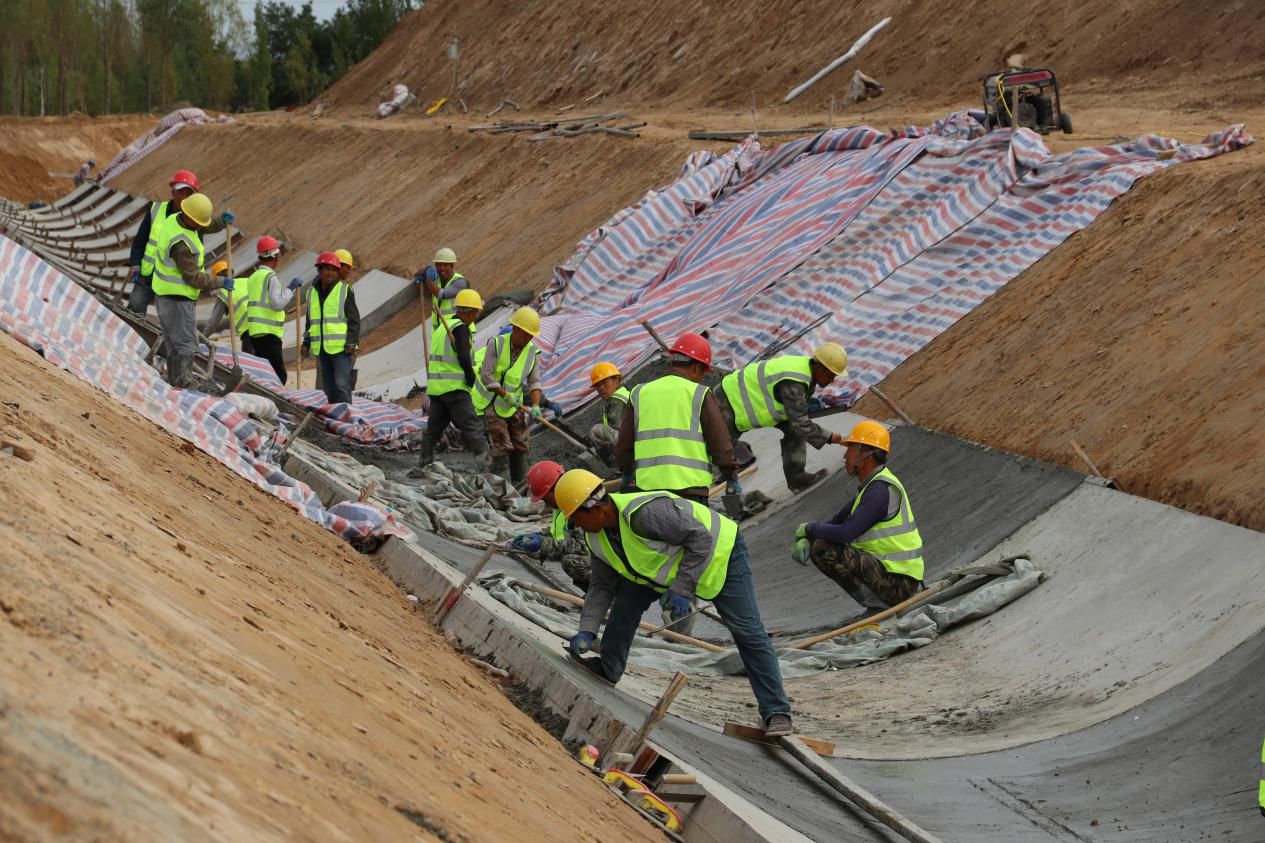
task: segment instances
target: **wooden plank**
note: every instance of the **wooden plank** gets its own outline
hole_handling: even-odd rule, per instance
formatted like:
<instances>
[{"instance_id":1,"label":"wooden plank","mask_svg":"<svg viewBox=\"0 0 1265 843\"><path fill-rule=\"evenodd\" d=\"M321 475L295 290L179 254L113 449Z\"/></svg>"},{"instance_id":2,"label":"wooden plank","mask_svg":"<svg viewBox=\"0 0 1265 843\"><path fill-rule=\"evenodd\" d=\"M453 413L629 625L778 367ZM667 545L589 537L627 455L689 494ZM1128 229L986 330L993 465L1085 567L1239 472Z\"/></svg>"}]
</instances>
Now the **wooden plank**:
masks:
<instances>
[{"instance_id":1,"label":"wooden plank","mask_svg":"<svg viewBox=\"0 0 1265 843\"><path fill-rule=\"evenodd\" d=\"M440 625L448 613L458 601L465 591L478 575L500 546L495 543L490 543L483 555L475 564L458 586L450 587L437 607L434 620L436 625Z\"/></svg>"},{"instance_id":2,"label":"wooden plank","mask_svg":"<svg viewBox=\"0 0 1265 843\"><path fill-rule=\"evenodd\" d=\"M655 795L666 802L681 804L692 804L700 802L706 797L707 793L697 793L673 791L656 791Z\"/></svg>"},{"instance_id":3,"label":"wooden plank","mask_svg":"<svg viewBox=\"0 0 1265 843\"><path fill-rule=\"evenodd\" d=\"M716 131L698 130L691 130L688 134L688 139L699 140L741 140L753 134L748 130ZM776 130L763 130L759 133L761 137L788 136L811 134L816 134L826 130L826 127L818 126Z\"/></svg>"},{"instance_id":4,"label":"wooden plank","mask_svg":"<svg viewBox=\"0 0 1265 843\"><path fill-rule=\"evenodd\" d=\"M639 752L646 739L655 726L666 714L669 707L676 697L688 682L688 678L684 673L678 672L673 676L664 692L651 710L634 736L630 751L634 754Z\"/></svg>"},{"instance_id":5,"label":"wooden plank","mask_svg":"<svg viewBox=\"0 0 1265 843\"><path fill-rule=\"evenodd\" d=\"M736 737L772 746L780 746L779 739L766 737L762 729L731 721L725 721L723 727L723 734L727 736ZM835 743L818 739L796 736L815 752L824 757L832 757L836 747Z\"/></svg>"}]
</instances>

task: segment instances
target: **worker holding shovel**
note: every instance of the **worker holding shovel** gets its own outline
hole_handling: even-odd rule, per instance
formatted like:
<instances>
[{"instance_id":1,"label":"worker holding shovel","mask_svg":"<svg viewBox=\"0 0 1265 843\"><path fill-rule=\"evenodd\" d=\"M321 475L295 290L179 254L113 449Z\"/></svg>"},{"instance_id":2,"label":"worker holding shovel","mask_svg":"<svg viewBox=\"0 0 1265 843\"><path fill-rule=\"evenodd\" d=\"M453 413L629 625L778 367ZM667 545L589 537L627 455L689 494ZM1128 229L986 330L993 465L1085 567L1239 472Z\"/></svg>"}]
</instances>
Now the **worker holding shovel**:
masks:
<instances>
[{"instance_id":1,"label":"worker holding shovel","mask_svg":"<svg viewBox=\"0 0 1265 843\"><path fill-rule=\"evenodd\" d=\"M511 332L492 337L475 355L476 382L471 393L475 411L484 417L491 456L491 470L517 486L527 475L529 440L527 417L538 419L542 416L540 378L539 351L534 341L541 328L540 316L531 307L519 307L510 318Z\"/></svg>"}]
</instances>

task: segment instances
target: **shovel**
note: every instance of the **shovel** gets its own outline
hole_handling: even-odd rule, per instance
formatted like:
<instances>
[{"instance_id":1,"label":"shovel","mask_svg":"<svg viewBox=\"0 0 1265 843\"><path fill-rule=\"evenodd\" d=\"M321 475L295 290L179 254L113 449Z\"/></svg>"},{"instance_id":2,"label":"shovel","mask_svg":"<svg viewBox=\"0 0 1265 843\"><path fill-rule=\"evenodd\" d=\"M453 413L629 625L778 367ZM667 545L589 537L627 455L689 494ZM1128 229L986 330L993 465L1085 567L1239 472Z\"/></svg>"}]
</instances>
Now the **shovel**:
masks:
<instances>
[{"instance_id":1,"label":"shovel","mask_svg":"<svg viewBox=\"0 0 1265 843\"><path fill-rule=\"evenodd\" d=\"M722 497L722 504L728 517L736 521L741 519L745 512L742 495L725 493ZM720 483L709 490L709 498L724 493L727 483ZM754 473L758 469L758 465L752 465L738 473L737 478L744 478Z\"/></svg>"},{"instance_id":2,"label":"shovel","mask_svg":"<svg viewBox=\"0 0 1265 843\"><path fill-rule=\"evenodd\" d=\"M608 467L587 447L579 440L568 433L542 416L535 420L581 450L575 455L574 459L589 470L600 476L608 471ZM519 409L530 414L530 408L523 404L519 404Z\"/></svg>"}]
</instances>

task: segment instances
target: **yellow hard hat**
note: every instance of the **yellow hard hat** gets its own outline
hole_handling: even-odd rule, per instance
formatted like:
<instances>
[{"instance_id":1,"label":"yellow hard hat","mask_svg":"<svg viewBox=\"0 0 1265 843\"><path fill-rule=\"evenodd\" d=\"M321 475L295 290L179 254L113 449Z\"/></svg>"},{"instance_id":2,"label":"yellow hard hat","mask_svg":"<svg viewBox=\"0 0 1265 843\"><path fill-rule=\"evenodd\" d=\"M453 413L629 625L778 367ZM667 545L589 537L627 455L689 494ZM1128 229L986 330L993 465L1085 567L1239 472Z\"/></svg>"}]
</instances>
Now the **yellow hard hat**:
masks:
<instances>
[{"instance_id":1,"label":"yellow hard hat","mask_svg":"<svg viewBox=\"0 0 1265 843\"><path fill-rule=\"evenodd\" d=\"M602 488L602 480L595 473L582 469L573 469L563 474L554 486L554 496L557 507L568 518L598 490Z\"/></svg>"},{"instance_id":2,"label":"yellow hard hat","mask_svg":"<svg viewBox=\"0 0 1265 843\"><path fill-rule=\"evenodd\" d=\"M459 308L469 308L479 310L483 309L483 301L480 296L476 291L467 288L459 291L455 298L455 306Z\"/></svg>"},{"instance_id":3,"label":"yellow hard hat","mask_svg":"<svg viewBox=\"0 0 1265 843\"><path fill-rule=\"evenodd\" d=\"M817 346L813 355L815 359L837 376L845 376L847 372L847 354L843 347L833 342L826 342Z\"/></svg>"},{"instance_id":4,"label":"yellow hard hat","mask_svg":"<svg viewBox=\"0 0 1265 843\"><path fill-rule=\"evenodd\" d=\"M621 373L615 365L609 362L602 361L595 365L592 369L590 374L591 380L591 385L595 385L600 382L610 377L621 376Z\"/></svg>"},{"instance_id":5,"label":"yellow hard hat","mask_svg":"<svg viewBox=\"0 0 1265 843\"><path fill-rule=\"evenodd\" d=\"M890 452L890 434L886 427L877 421L865 420L856 424L844 443L867 445L878 449L886 453Z\"/></svg>"},{"instance_id":6,"label":"yellow hard hat","mask_svg":"<svg viewBox=\"0 0 1265 843\"><path fill-rule=\"evenodd\" d=\"M517 327L534 337L538 336L540 332L541 322L539 314L533 308L524 306L517 309L511 317L508 323L512 326Z\"/></svg>"},{"instance_id":7,"label":"yellow hard hat","mask_svg":"<svg viewBox=\"0 0 1265 843\"><path fill-rule=\"evenodd\" d=\"M339 248L334 251L335 256L339 259L340 263L351 267L355 266L352 254L348 250Z\"/></svg>"},{"instance_id":8,"label":"yellow hard hat","mask_svg":"<svg viewBox=\"0 0 1265 843\"><path fill-rule=\"evenodd\" d=\"M195 193L181 201L180 210L199 226L204 227L210 225L213 211L211 200L203 194Z\"/></svg>"},{"instance_id":9,"label":"yellow hard hat","mask_svg":"<svg viewBox=\"0 0 1265 843\"><path fill-rule=\"evenodd\" d=\"M455 264L457 260L456 254L451 248L443 247L436 252L432 262L436 263L442 263Z\"/></svg>"},{"instance_id":10,"label":"yellow hard hat","mask_svg":"<svg viewBox=\"0 0 1265 843\"><path fill-rule=\"evenodd\" d=\"M211 275L216 276L227 273L228 269L228 264L226 260L219 260L213 264L210 271Z\"/></svg>"}]
</instances>

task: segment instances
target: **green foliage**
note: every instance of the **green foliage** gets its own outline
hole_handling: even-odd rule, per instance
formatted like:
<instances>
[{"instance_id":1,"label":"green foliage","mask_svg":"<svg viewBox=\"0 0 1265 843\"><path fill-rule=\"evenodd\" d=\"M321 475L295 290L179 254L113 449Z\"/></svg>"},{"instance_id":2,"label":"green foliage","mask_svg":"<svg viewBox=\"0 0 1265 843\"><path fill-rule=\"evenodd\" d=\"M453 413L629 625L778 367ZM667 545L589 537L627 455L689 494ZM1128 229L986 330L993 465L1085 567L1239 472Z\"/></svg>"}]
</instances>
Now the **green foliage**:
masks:
<instances>
[{"instance_id":1,"label":"green foliage","mask_svg":"<svg viewBox=\"0 0 1265 843\"><path fill-rule=\"evenodd\" d=\"M421 5L420 0L350 0L328 21L317 21L309 2L298 8L273 0L256 4L251 27L242 17L236 0L0 0L0 114L48 115L77 111L92 114L147 111L164 112L183 102L216 110L262 110L304 103L311 100L377 47L405 14Z\"/></svg>"}]
</instances>

